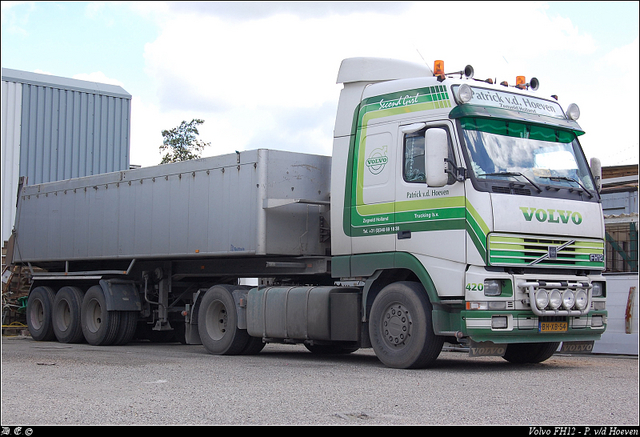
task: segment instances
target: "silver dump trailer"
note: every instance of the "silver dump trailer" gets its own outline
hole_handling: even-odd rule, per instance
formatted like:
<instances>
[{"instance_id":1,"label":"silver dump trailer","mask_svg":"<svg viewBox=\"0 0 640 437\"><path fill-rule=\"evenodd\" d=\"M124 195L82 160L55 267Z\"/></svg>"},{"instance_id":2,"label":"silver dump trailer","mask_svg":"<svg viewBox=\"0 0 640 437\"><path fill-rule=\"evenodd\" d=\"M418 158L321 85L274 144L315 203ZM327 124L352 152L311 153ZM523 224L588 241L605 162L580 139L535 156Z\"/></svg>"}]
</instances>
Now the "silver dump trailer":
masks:
<instances>
[{"instance_id":1,"label":"silver dump trailer","mask_svg":"<svg viewBox=\"0 0 640 437\"><path fill-rule=\"evenodd\" d=\"M241 333L247 342L246 306L249 288L239 284L239 277L260 278L264 284L273 285L296 281L305 284L330 284L329 193L331 157L261 149L221 156L23 187L19 197L15 234L14 262L29 266L34 282L28 306L28 321L33 337L41 340L57 338L64 342L85 340L97 345L126 343L136 335L152 339L176 338L186 343L201 343L197 322L201 301L206 291L214 286L223 289L237 300L230 305L238 310L231 321L225 308L217 308L220 325L201 329L223 333L228 323L241 327ZM329 298L333 287L320 287L302 297L313 302L317 294L327 307L310 329L320 332L319 337L329 339ZM274 296L282 296L277 287L264 287L252 294L252 300L271 307ZM273 319L267 316L250 324L256 332L272 333ZM249 351L261 347L263 338L259 338ZM285 317L276 309L276 318Z\"/></svg>"},{"instance_id":2,"label":"silver dump trailer","mask_svg":"<svg viewBox=\"0 0 640 437\"><path fill-rule=\"evenodd\" d=\"M327 255L328 240L320 238L321 226L329 201L330 157L318 156L261 149L234 154L61 181L24 187L19 200L16 255L17 262L46 263L157 259L199 259L205 257L220 257L262 255Z\"/></svg>"}]
</instances>

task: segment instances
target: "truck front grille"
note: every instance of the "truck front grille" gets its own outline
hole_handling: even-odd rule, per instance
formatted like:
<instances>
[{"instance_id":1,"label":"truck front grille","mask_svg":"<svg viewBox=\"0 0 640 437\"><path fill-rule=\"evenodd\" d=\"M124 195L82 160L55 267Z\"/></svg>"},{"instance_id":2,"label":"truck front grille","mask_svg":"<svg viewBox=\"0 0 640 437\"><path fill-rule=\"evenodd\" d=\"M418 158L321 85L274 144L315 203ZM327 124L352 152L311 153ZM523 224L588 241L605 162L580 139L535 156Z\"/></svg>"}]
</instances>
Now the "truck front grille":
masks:
<instances>
[{"instance_id":1,"label":"truck front grille","mask_svg":"<svg viewBox=\"0 0 640 437\"><path fill-rule=\"evenodd\" d=\"M583 268L604 270L604 240L549 236L538 236L492 233L488 239L489 264L494 266L545 267L568 268Z\"/></svg>"}]
</instances>

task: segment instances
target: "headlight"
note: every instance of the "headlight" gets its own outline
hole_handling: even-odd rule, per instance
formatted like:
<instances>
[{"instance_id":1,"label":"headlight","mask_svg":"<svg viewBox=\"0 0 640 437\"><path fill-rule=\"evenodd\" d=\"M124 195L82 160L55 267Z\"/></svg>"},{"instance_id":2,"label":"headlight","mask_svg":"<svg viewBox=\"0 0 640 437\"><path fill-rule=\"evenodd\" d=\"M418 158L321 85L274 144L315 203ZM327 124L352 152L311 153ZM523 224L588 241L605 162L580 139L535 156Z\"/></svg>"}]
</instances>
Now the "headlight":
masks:
<instances>
[{"instance_id":1,"label":"headlight","mask_svg":"<svg viewBox=\"0 0 640 437\"><path fill-rule=\"evenodd\" d=\"M562 299L563 307L568 310L572 308L575 302L575 298L574 293L570 290L565 290L565 291L562 296Z\"/></svg>"},{"instance_id":2,"label":"headlight","mask_svg":"<svg viewBox=\"0 0 640 437\"><path fill-rule=\"evenodd\" d=\"M553 289L549 294L549 307L554 310L560 307L563 302L561 291L557 289Z\"/></svg>"},{"instance_id":3,"label":"headlight","mask_svg":"<svg viewBox=\"0 0 640 437\"><path fill-rule=\"evenodd\" d=\"M485 280L484 283L484 295L487 296L498 296L500 295L502 291L501 282L500 280Z\"/></svg>"},{"instance_id":4,"label":"headlight","mask_svg":"<svg viewBox=\"0 0 640 437\"><path fill-rule=\"evenodd\" d=\"M549 301L549 297L547 292L543 289L538 289L535 294L535 298L537 307L542 310L543 309L548 305Z\"/></svg>"},{"instance_id":5,"label":"headlight","mask_svg":"<svg viewBox=\"0 0 640 437\"><path fill-rule=\"evenodd\" d=\"M586 307L588 303L588 296L587 292L583 289L578 289L575 294L575 305L578 310L584 310Z\"/></svg>"},{"instance_id":6,"label":"headlight","mask_svg":"<svg viewBox=\"0 0 640 437\"><path fill-rule=\"evenodd\" d=\"M604 296L604 283L600 282L593 282L592 285L592 297L600 297Z\"/></svg>"}]
</instances>

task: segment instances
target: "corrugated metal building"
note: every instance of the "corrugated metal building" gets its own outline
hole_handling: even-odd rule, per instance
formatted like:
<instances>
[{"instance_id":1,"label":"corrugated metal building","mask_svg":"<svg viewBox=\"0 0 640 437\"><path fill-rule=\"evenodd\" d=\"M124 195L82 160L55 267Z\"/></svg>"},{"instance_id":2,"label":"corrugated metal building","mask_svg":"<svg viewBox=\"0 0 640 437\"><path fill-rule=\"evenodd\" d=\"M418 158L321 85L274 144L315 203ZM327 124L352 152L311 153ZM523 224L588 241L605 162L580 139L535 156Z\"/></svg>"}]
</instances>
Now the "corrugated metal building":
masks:
<instances>
[{"instance_id":1,"label":"corrugated metal building","mask_svg":"<svg viewBox=\"0 0 640 437\"><path fill-rule=\"evenodd\" d=\"M2 156L1 166L2 190L2 241L9 239L15 216L15 206L19 177L26 177L26 184L35 184L128 169L130 162L130 133L131 95L118 86L2 68Z\"/></svg>"},{"instance_id":2,"label":"corrugated metal building","mask_svg":"<svg viewBox=\"0 0 640 437\"><path fill-rule=\"evenodd\" d=\"M603 175L601 196L604 213L606 237L606 262L608 326L601 339L595 343L593 352L600 353L632 355L638 355L638 213L638 165L623 165L602 168Z\"/></svg>"},{"instance_id":3,"label":"corrugated metal building","mask_svg":"<svg viewBox=\"0 0 640 437\"><path fill-rule=\"evenodd\" d=\"M638 165L624 165L623 166L603 167L602 191L601 195L605 221L605 227L607 244L606 248L607 272L638 272Z\"/></svg>"}]
</instances>

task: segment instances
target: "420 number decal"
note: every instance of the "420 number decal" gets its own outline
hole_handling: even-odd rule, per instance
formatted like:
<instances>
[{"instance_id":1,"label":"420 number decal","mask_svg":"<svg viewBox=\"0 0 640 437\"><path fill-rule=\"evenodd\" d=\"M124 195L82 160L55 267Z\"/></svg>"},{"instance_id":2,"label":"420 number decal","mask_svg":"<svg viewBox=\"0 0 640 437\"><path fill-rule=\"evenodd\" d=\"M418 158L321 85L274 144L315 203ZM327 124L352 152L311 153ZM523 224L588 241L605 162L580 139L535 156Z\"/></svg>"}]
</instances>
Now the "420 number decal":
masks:
<instances>
[{"instance_id":1,"label":"420 number decal","mask_svg":"<svg viewBox=\"0 0 640 437\"><path fill-rule=\"evenodd\" d=\"M482 283L467 283L465 287L466 290L469 291L483 291L484 289L484 284Z\"/></svg>"}]
</instances>

